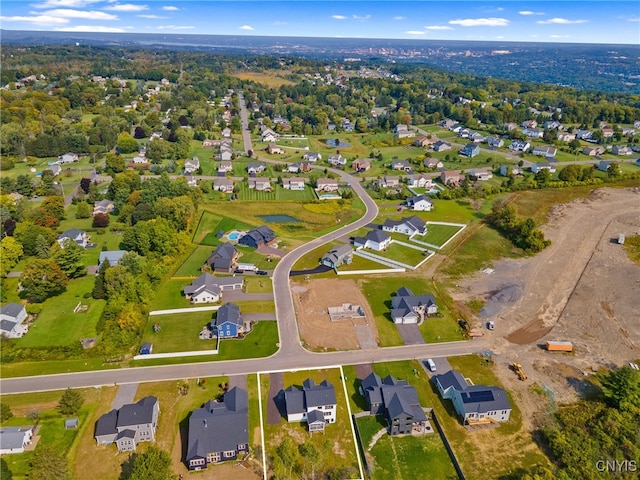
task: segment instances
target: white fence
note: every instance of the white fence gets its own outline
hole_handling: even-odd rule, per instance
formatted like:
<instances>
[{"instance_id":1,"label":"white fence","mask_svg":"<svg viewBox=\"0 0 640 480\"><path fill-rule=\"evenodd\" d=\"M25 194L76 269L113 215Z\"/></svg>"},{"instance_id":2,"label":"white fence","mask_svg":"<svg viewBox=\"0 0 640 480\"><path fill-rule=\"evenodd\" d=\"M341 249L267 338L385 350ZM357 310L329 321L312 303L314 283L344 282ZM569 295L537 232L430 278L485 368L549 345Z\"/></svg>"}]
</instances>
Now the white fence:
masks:
<instances>
[{"instance_id":1,"label":"white fence","mask_svg":"<svg viewBox=\"0 0 640 480\"><path fill-rule=\"evenodd\" d=\"M389 269L380 269L362 270L340 271L337 272L337 275L351 275L370 274L374 274L401 273L407 270L404 268L391 268Z\"/></svg>"},{"instance_id":2,"label":"white fence","mask_svg":"<svg viewBox=\"0 0 640 480\"><path fill-rule=\"evenodd\" d=\"M149 312L149 316L165 315L169 314L186 313L197 312L210 311L214 311L218 310L221 306L209 306L205 307L199 307L183 308L175 309L161 310L153 311Z\"/></svg>"}]
</instances>

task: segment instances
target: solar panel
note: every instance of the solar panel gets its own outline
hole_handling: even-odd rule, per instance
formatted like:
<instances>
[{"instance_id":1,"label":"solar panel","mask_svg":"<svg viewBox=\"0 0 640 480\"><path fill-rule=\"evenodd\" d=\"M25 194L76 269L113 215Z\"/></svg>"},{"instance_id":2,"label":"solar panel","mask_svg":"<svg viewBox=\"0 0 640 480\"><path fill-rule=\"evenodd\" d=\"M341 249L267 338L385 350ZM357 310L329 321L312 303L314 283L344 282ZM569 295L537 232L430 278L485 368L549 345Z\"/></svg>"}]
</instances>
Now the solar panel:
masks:
<instances>
[{"instance_id":1,"label":"solar panel","mask_svg":"<svg viewBox=\"0 0 640 480\"><path fill-rule=\"evenodd\" d=\"M480 391L463 392L463 403L472 403L489 402L494 401L493 391L488 390Z\"/></svg>"}]
</instances>

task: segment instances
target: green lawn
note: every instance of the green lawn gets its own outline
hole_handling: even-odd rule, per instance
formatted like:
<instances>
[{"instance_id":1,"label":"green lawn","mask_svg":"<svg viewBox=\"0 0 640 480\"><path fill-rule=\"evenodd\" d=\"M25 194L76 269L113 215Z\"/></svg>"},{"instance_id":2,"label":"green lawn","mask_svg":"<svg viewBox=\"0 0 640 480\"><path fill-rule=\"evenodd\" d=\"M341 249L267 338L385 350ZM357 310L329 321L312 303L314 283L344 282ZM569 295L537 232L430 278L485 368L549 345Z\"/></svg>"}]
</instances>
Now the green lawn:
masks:
<instances>
[{"instance_id":1,"label":"green lawn","mask_svg":"<svg viewBox=\"0 0 640 480\"><path fill-rule=\"evenodd\" d=\"M156 296L151 306L150 311L181 308L186 308L193 306L190 301L186 299L182 293L183 287L191 283L191 279L170 279L165 281L158 287Z\"/></svg>"},{"instance_id":2,"label":"green lawn","mask_svg":"<svg viewBox=\"0 0 640 480\"><path fill-rule=\"evenodd\" d=\"M269 257L257 252L254 248L238 245L236 247L239 253L238 262L254 264L258 269L269 270L274 269L280 259L277 257Z\"/></svg>"},{"instance_id":3,"label":"green lawn","mask_svg":"<svg viewBox=\"0 0 640 480\"><path fill-rule=\"evenodd\" d=\"M304 190L299 191L286 189L279 184L272 184L272 191L257 191L248 187L248 182L240 182L240 191L238 194L239 200L260 201L306 201L314 200L317 198L312 188L307 185Z\"/></svg>"},{"instance_id":4,"label":"green lawn","mask_svg":"<svg viewBox=\"0 0 640 480\"><path fill-rule=\"evenodd\" d=\"M440 246L442 245L457 233L461 228L456 226L436 224L432 223L428 223L428 233L421 237L414 237L418 240Z\"/></svg>"},{"instance_id":5,"label":"green lawn","mask_svg":"<svg viewBox=\"0 0 640 480\"><path fill-rule=\"evenodd\" d=\"M335 246L343 243L339 241L333 241L316 248L311 251L296 261L293 267L293 270L300 270L311 269L317 267L320 263L321 258Z\"/></svg>"},{"instance_id":6,"label":"green lawn","mask_svg":"<svg viewBox=\"0 0 640 480\"><path fill-rule=\"evenodd\" d=\"M147 342L153 343L153 353L160 353L180 351L187 351L208 350L217 348L215 340L200 340L198 336L199 332L211 321L215 313L212 311L205 311L203 312L183 313L172 315L150 316L146 326L140 343ZM153 332L153 327L156 323L160 328L157 334Z\"/></svg>"},{"instance_id":7,"label":"green lawn","mask_svg":"<svg viewBox=\"0 0 640 480\"><path fill-rule=\"evenodd\" d=\"M272 293L273 287L271 278L262 276L246 276L244 282L244 289L246 293Z\"/></svg>"},{"instance_id":8,"label":"green lawn","mask_svg":"<svg viewBox=\"0 0 640 480\"><path fill-rule=\"evenodd\" d=\"M222 241L227 241L217 237L217 233L220 231L227 233L233 230L249 230L253 228L251 225L228 217L219 217L220 219L215 225L211 220L207 219L206 222L207 227L211 227L211 230L198 227L200 233L196 233L195 237L196 243L199 243L203 245L215 246ZM210 212L203 212L203 217L211 215Z\"/></svg>"},{"instance_id":9,"label":"green lawn","mask_svg":"<svg viewBox=\"0 0 640 480\"><path fill-rule=\"evenodd\" d=\"M211 254L214 249L210 246L199 245L194 248L192 253L185 261L175 272L172 276L177 277L199 276L201 272L200 268L204 265L207 259Z\"/></svg>"},{"instance_id":10,"label":"green lawn","mask_svg":"<svg viewBox=\"0 0 640 480\"><path fill-rule=\"evenodd\" d=\"M96 336L96 325L104 307L105 301L82 297L93 290L94 278L90 276L86 276L69 281L66 292L58 296L47 299L42 305L42 310L37 319L31 326L28 333L22 338L16 340L17 345L22 348L44 347L48 346L69 345L78 341L82 338ZM88 311L81 313L73 313L74 309L79 302L88 305Z\"/></svg>"},{"instance_id":11,"label":"green lawn","mask_svg":"<svg viewBox=\"0 0 640 480\"><path fill-rule=\"evenodd\" d=\"M412 266L416 265L420 262L425 259L424 250L417 250L394 242L382 252L376 252L372 251L371 253Z\"/></svg>"},{"instance_id":12,"label":"green lawn","mask_svg":"<svg viewBox=\"0 0 640 480\"><path fill-rule=\"evenodd\" d=\"M339 267L340 271L369 270L380 269L390 268L389 267L376 262L372 260L354 255L352 263L348 265L343 265Z\"/></svg>"}]
</instances>

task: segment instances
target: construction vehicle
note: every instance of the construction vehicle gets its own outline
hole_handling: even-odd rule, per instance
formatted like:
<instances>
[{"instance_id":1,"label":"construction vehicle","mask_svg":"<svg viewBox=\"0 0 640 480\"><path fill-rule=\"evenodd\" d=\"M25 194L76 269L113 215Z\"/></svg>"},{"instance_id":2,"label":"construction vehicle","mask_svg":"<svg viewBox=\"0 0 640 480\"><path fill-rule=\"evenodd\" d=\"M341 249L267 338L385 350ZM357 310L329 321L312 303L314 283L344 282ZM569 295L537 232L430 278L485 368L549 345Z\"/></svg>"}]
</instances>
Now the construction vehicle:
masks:
<instances>
[{"instance_id":1,"label":"construction vehicle","mask_svg":"<svg viewBox=\"0 0 640 480\"><path fill-rule=\"evenodd\" d=\"M513 371L515 372L519 379L519 380L523 381L527 380L527 378L526 374L525 374L521 364L517 363L513 363L512 366Z\"/></svg>"}]
</instances>

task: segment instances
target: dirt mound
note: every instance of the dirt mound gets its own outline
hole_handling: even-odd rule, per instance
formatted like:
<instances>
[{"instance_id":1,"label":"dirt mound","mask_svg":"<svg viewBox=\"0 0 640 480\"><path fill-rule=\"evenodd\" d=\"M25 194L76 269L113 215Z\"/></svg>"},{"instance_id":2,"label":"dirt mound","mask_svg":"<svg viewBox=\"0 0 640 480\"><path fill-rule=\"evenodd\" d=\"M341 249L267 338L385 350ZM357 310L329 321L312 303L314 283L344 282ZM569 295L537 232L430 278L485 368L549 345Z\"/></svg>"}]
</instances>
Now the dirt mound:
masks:
<instances>
[{"instance_id":1,"label":"dirt mound","mask_svg":"<svg viewBox=\"0 0 640 480\"><path fill-rule=\"evenodd\" d=\"M518 285L512 284L504 287L491 295L484 306L479 312L479 316L482 318L487 318L495 316L499 313L506 307L510 306L516 302L522 297L523 289Z\"/></svg>"}]
</instances>

